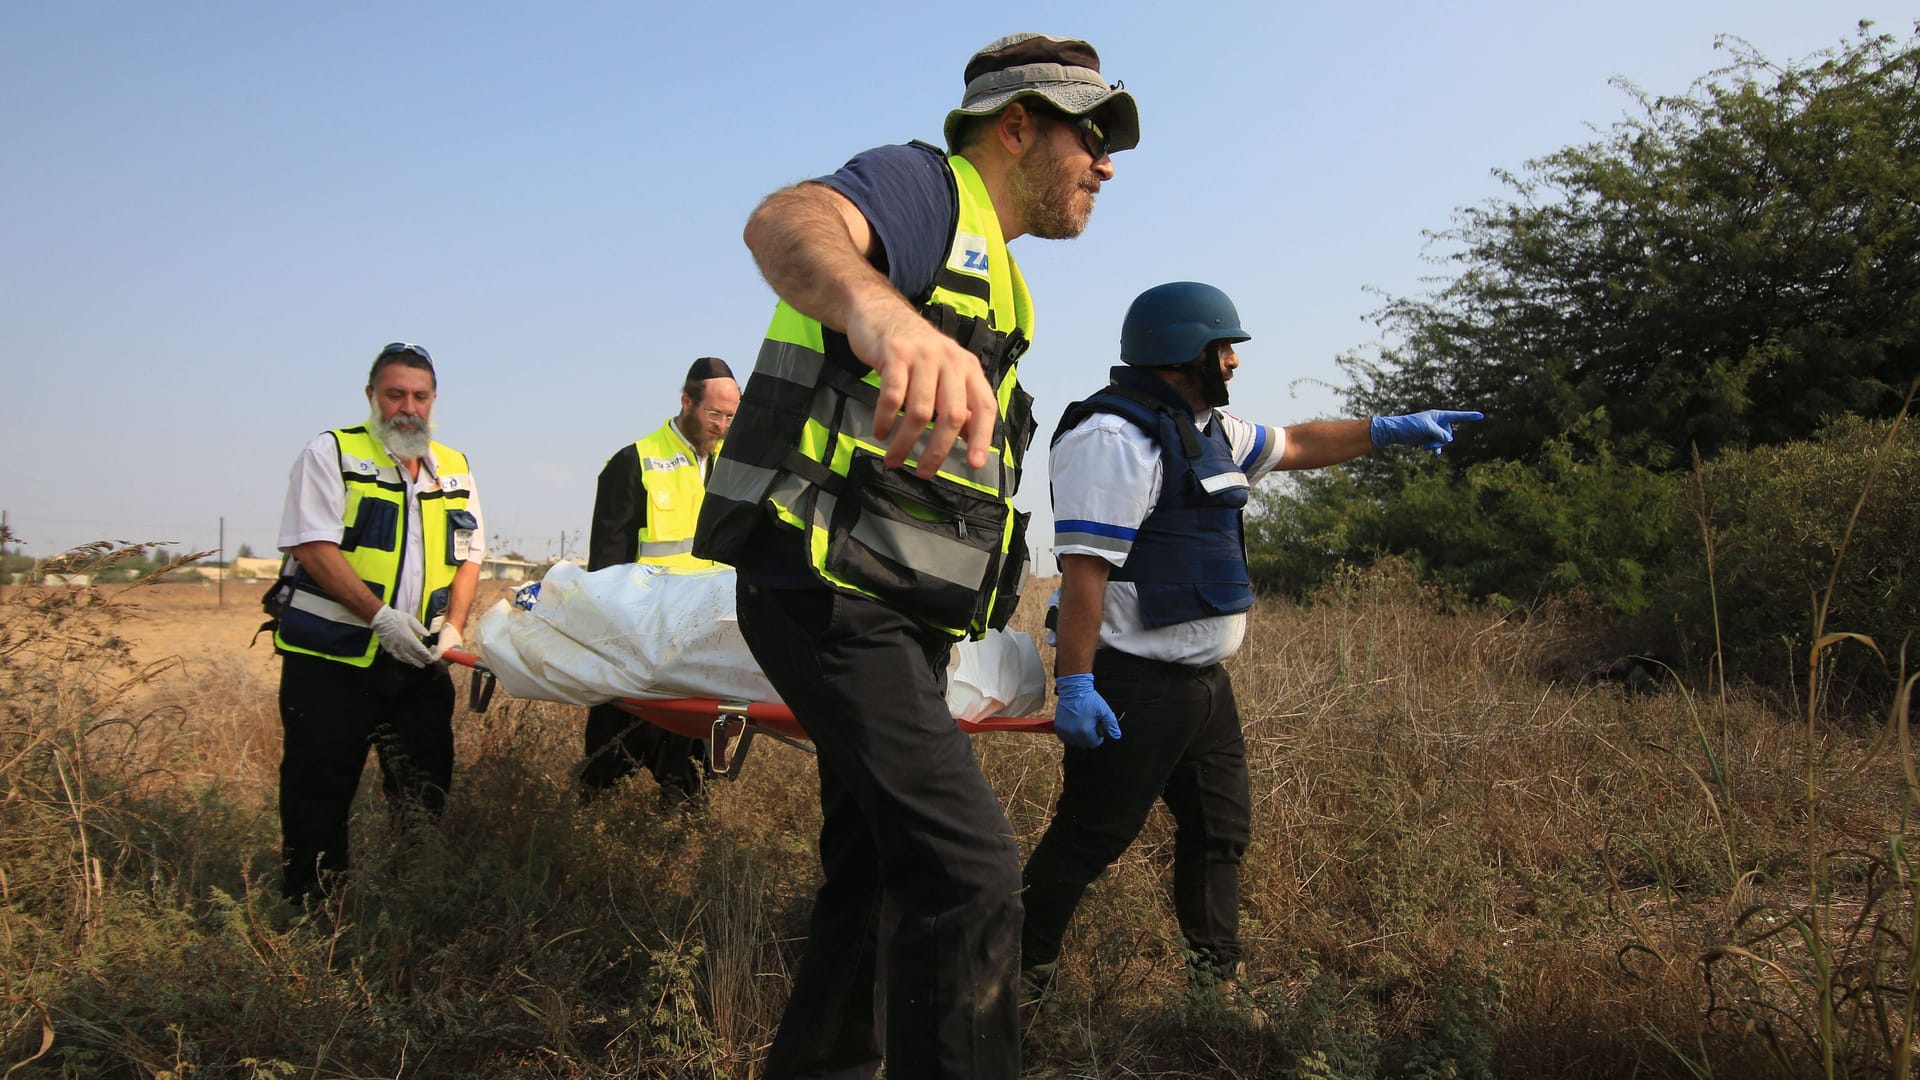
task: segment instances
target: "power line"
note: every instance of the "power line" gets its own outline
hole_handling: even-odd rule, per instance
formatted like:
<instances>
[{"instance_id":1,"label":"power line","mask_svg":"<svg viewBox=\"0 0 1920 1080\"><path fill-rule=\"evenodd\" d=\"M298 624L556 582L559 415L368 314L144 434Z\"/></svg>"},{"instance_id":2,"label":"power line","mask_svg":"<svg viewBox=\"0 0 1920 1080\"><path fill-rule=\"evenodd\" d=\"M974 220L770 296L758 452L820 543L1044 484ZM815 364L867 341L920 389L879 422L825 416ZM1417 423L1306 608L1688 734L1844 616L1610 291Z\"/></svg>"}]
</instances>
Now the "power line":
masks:
<instances>
[{"instance_id":1,"label":"power line","mask_svg":"<svg viewBox=\"0 0 1920 1080\"><path fill-rule=\"evenodd\" d=\"M205 521L193 523L130 521L124 519L111 521L31 514L23 515L16 514L9 520L68 525L83 525L102 528L118 529L135 528L168 528L191 529L212 527ZM252 517L242 515L231 518L236 522L245 523L251 521L260 523L259 528L278 528L279 517L263 515Z\"/></svg>"}]
</instances>

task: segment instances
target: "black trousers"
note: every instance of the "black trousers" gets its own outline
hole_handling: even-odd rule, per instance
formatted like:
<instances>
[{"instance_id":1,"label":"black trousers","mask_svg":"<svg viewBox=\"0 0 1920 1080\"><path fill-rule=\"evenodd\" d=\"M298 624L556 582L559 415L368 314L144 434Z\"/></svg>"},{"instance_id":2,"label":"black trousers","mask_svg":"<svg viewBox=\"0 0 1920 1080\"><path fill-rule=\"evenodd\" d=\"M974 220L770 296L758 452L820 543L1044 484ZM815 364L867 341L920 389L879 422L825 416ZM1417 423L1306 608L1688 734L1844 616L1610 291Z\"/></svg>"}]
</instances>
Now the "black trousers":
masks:
<instances>
[{"instance_id":1,"label":"black trousers","mask_svg":"<svg viewBox=\"0 0 1920 1080\"><path fill-rule=\"evenodd\" d=\"M1124 852L1139 833L1156 799L1165 802L1174 819L1173 891L1177 918L1197 967L1216 976L1229 975L1242 957L1238 931L1239 867L1251 839L1249 790L1244 739L1229 677L1218 663L1200 669L1142 659L1102 648L1094 661L1095 687L1121 718L1122 737L1092 749L1065 748L1062 788L1053 819L1026 865L1021 964L1030 967L1056 961L1071 916L1087 886Z\"/></svg>"},{"instance_id":2,"label":"black trousers","mask_svg":"<svg viewBox=\"0 0 1920 1080\"><path fill-rule=\"evenodd\" d=\"M367 669L301 654L284 654L279 699L284 739L279 803L283 840L283 894L294 901L320 897L328 879L348 870L348 820L369 748L378 752L385 794L395 807L412 805L436 814L443 808L452 775L454 686L443 664L414 669L380 653Z\"/></svg>"},{"instance_id":3,"label":"black trousers","mask_svg":"<svg viewBox=\"0 0 1920 1080\"><path fill-rule=\"evenodd\" d=\"M649 723L610 703L589 708L585 730L585 763L578 778L585 792L604 791L644 764L667 796L682 799L699 793L704 780L704 749L700 740L671 732Z\"/></svg>"},{"instance_id":4,"label":"black trousers","mask_svg":"<svg viewBox=\"0 0 1920 1080\"><path fill-rule=\"evenodd\" d=\"M736 598L741 632L764 672L806 729L817 750L823 822L819 843L824 880L815 900L805 951L763 1075L767 1078L872 1078L884 1055L889 1076L903 1078L1014 1078L1019 1072L1016 950L1021 919L1018 853L1007 818L943 701L948 643L887 606L828 589L763 590L743 583Z\"/></svg>"}]
</instances>

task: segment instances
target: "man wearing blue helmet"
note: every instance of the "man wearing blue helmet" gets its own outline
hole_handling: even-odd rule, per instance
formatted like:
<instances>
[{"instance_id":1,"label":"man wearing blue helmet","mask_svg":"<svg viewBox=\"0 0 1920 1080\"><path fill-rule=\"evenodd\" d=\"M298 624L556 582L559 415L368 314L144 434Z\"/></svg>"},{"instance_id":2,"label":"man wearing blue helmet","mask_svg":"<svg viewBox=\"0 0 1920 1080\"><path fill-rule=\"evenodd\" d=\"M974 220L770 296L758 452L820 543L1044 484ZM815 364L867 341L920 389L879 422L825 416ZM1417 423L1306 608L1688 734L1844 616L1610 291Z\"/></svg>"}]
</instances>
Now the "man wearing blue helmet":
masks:
<instances>
[{"instance_id":1,"label":"man wearing blue helmet","mask_svg":"<svg viewBox=\"0 0 1920 1080\"><path fill-rule=\"evenodd\" d=\"M1234 345L1251 339L1226 293L1199 282L1174 282L1147 290L1131 304L1122 327L1121 360L1107 387L1068 408L1056 429L1050 456L1056 553L1063 573L1055 620L1056 730L1065 745L1063 785L1054 818L1024 868L1023 984L1033 994L1051 982L1068 922L1084 890L1135 839L1156 799L1165 802L1175 821L1174 899L1195 986L1230 991L1243 954L1238 934L1239 865L1250 840L1250 803L1244 741L1225 661L1239 649L1253 599L1241 522L1251 485L1273 471L1324 468L1396 443L1438 451L1453 438L1453 424L1483 418L1479 412L1428 411L1412 415L1312 422L1277 428L1251 423L1226 412L1228 384L1239 364Z\"/></svg>"}]
</instances>

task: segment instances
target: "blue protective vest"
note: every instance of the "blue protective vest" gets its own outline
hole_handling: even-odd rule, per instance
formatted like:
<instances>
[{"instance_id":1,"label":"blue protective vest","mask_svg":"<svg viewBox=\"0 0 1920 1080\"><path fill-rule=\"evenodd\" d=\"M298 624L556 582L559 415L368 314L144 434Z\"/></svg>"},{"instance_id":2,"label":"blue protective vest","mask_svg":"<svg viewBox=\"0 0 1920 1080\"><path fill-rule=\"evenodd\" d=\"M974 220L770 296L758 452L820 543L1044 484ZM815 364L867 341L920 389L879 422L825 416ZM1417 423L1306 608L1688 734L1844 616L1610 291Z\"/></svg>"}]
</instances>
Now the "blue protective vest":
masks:
<instances>
[{"instance_id":1,"label":"blue protective vest","mask_svg":"<svg viewBox=\"0 0 1920 1080\"><path fill-rule=\"evenodd\" d=\"M1250 494L1247 479L1233 457L1221 423L1204 434L1195 425L1190 407L1174 388L1150 372L1124 366L1112 368L1110 386L1068 407L1056 430L1055 441L1095 412L1120 416L1154 438L1160 449L1163 473L1160 497L1138 530L1125 563L1113 569L1109 580L1134 583L1146 627L1154 628L1249 610L1254 601L1246 557L1242 516Z\"/></svg>"}]
</instances>

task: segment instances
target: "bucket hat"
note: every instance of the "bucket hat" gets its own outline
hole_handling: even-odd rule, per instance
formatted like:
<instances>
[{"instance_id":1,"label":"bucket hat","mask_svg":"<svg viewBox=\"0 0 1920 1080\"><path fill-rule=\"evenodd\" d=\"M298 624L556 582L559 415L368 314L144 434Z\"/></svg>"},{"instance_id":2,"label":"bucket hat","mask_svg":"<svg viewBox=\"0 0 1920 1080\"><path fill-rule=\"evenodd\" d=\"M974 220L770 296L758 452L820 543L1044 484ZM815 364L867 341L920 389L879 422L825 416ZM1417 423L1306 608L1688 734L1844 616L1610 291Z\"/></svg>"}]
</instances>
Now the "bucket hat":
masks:
<instances>
[{"instance_id":1,"label":"bucket hat","mask_svg":"<svg viewBox=\"0 0 1920 1080\"><path fill-rule=\"evenodd\" d=\"M1120 83L1109 85L1100 72L1097 50L1084 40L1024 32L1003 36L975 53L967 64L962 105L947 115L944 131L950 148L967 117L992 115L1022 97L1040 97L1057 110L1074 118L1096 112L1106 134L1109 153L1134 148L1139 141L1139 123L1136 102Z\"/></svg>"}]
</instances>

